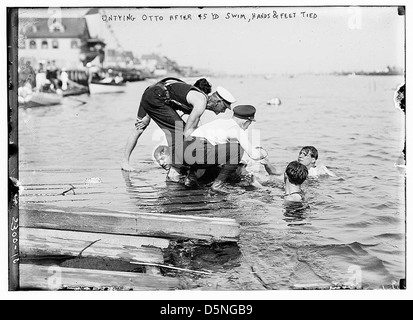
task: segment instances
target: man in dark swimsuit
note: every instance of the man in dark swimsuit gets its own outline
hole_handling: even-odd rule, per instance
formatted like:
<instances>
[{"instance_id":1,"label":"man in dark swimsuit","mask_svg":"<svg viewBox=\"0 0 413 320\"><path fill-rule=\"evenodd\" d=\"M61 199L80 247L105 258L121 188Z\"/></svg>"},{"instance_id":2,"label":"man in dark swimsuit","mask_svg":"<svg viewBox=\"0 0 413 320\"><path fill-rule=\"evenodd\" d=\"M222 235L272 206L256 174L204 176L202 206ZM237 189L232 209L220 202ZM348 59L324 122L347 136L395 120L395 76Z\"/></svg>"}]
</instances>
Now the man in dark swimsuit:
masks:
<instances>
[{"instance_id":1,"label":"man in dark swimsuit","mask_svg":"<svg viewBox=\"0 0 413 320\"><path fill-rule=\"evenodd\" d=\"M134 131L130 134L125 147L124 158L122 164L122 169L126 171L133 171L134 169L129 163L130 156L135 147L140 136L149 124L151 119L164 131L168 144L171 149L172 161L172 165L177 168L184 165L183 152L184 151L185 139L189 139L192 132L197 128L200 118L205 110L211 110L217 114L224 113L227 109L231 109L231 103L235 103L235 98L224 88L218 86L217 91L208 96L202 91L196 87L175 78L166 78L153 85L149 86L142 95ZM176 111L180 111L189 115L186 124Z\"/></svg>"}]
</instances>

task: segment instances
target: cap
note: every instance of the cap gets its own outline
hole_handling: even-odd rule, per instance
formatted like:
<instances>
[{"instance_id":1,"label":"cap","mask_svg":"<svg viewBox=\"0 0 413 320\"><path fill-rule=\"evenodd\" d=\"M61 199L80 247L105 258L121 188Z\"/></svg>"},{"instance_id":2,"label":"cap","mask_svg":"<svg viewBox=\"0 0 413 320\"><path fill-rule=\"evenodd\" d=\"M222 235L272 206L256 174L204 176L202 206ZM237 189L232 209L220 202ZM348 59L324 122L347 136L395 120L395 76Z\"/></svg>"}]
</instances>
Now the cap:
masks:
<instances>
[{"instance_id":1,"label":"cap","mask_svg":"<svg viewBox=\"0 0 413 320\"><path fill-rule=\"evenodd\" d=\"M251 105L238 105L233 109L234 115L234 116L238 118L253 121L257 121L253 118L255 117L256 109L256 108Z\"/></svg>"},{"instance_id":2,"label":"cap","mask_svg":"<svg viewBox=\"0 0 413 320\"><path fill-rule=\"evenodd\" d=\"M224 88L220 86L218 86L216 91L219 96L228 103L230 104L235 102L236 100L230 92Z\"/></svg>"}]
</instances>

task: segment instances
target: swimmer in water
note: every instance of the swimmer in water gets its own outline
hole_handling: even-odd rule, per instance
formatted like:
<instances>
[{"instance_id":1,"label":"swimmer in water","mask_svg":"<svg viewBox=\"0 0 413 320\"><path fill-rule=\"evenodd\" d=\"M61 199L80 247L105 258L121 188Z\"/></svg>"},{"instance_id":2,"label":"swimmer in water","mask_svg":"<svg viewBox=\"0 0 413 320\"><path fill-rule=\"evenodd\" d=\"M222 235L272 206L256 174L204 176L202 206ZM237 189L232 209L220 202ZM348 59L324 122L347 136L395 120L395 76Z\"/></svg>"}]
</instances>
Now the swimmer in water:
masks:
<instances>
[{"instance_id":1,"label":"swimmer in water","mask_svg":"<svg viewBox=\"0 0 413 320\"><path fill-rule=\"evenodd\" d=\"M292 161L287 165L284 175L284 201L289 202L301 202L305 200L305 196L303 191L301 188L302 183L307 179L308 175L308 171L307 167L303 164L297 161Z\"/></svg>"},{"instance_id":2,"label":"swimmer in water","mask_svg":"<svg viewBox=\"0 0 413 320\"><path fill-rule=\"evenodd\" d=\"M308 176L311 177L316 177L324 175L333 176L331 177L336 177L336 174L331 171L324 165L320 164L315 164L318 159L318 152L316 148L312 146L305 146L300 150L298 158L298 161L306 166L308 170Z\"/></svg>"},{"instance_id":3,"label":"swimmer in water","mask_svg":"<svg viewBox=\"0 0 413 320\"><path fill-rule=\"evenodd\" d=\"M166 145L160 144L154 149L153 154L153 160L168 172L166 178L166 182L172 182L184 184L187 173L181 173L174 169L171 165L171 161L170 148ZM195 173L196 177L199 179L205 175L206 171L205 169L198 169Z\"/></svg>"},{"instance_id":4,"label":"swimmer in water","mask_svg":"<svg viewBox=\"0 0 413 320\"><path fill-rule=\"evenodd\" d=\"M301 202L305 200L304 192L301 188L302 183L307 179L308 175L308 171L307 167L303 164L297 161L293 161L289 163L283 173L279 173L274 166L269 163L267 158L260 162L264 167L268 174L265 176L257 172L253 174L249 173L251 181L255 183L254 186L258 187L262 187L263 185L274 184L278 187L283 187L285 193L284 197L284 201L289 203L294 202L294 203Z\"/></svg>"},{"instance_id":5,"label":"swimmer in water","mask_svg":"<svg viewBox=\"0 0 413 320\"><path fill-rule=\"evenodd\" d=\"M270 184L278 186L282 185L284 182L284 172L278 172L276 168L270 163L268 157L260 161L254 161L250 159L245 160L248 165L246 170L253 173L253 180L257 182L257 186L264 186ZM315 163L318 159L318 152L316 148L312 146L305 146L299 151L298 161L307 167L308 173L308 177L316 178L320 176L326 176L337 177L335 173L330 170L324 165ZM266 172L264 175L260 170L260 165L264 166Z\"/></svg>"}]
</instances>

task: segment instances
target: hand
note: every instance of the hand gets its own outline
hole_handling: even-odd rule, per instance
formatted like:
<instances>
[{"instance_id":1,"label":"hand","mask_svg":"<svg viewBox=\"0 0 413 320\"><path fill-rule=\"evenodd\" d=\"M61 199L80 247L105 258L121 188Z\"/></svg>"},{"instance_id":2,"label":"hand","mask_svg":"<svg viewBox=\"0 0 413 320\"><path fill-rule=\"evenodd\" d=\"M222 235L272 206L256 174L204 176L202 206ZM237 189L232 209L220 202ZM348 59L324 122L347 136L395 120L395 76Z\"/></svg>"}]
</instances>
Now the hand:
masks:
<instances>
[{"instance_id":1,"label":"hand","mask_svg":"<svg viewBox=\"0 0 413 320\"><path fill-rule=\"evenodd\" d=\"M268 159L268 153L264 148L260 147L256 147L256 148L260 153L260 158L259 162L263 164L264 166L264 164L268 164L269 160Z\"/></svg>"},{"instance_id":2,"label":"hand","mask_svg":"<svg viewBox=\"0 0 413 320\"><path fill-rule=\"evenodd\" d=\"M137 119L135 123L135 128L138 130L143 130L149 125L150 121L150 117L145 117L142 119Z\"/></svg>"},{"instance_id":3,"label":"hand","mask_svg":"<svg viewBox=\"0 0 413 320\"><path fill-rule=\"evenodd\" d=\"M189 135L190 136L185 137L184 141L187 142L193 142L197 139L193 136Z\"/></svg>"}]
</instances>

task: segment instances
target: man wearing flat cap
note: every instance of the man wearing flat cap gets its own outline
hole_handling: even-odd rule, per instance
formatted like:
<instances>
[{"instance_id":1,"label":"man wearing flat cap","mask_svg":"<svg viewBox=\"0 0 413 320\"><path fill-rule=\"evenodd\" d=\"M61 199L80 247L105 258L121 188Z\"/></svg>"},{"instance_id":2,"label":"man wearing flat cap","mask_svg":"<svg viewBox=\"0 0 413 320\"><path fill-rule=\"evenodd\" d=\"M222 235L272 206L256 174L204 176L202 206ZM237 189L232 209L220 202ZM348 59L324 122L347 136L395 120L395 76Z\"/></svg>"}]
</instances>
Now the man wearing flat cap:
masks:
<instances>
[{"instance_id":1,"label":"man wearing flat cap","mask_svg":"<svg viewBox=\"0 0 413 320\"><path fill-rule=\"evenodd\" d=\"M235 172L245 151L251 159L259 161L266 157L259 146L254 146L251 142L246 131L255 119L256 108L250 105L240 105L233 108L233 117L230 119L219 119L201 126L192 133L192 137L196 137L196 143L193 144L192 148L187 148L185 154L187 164L193 161L191 168L195 169L213 166L222 165L219 175L212 184L211 189L214 192L224 194L230 193L225 184L228 177Z\"/></svg>"},{"instance_id":2,"label":"man wearing flat cap","mask_svg":"<svg viewBox=\"0 0 413 320\"><path fill-rule=\"evenodd\" d=\"M133 171L134 169L129 163L131 154L140 136L149 124L151 119L164 131L168 145L172 155L172 164L174 168L179 169L184 162L183 158L184 142L198 126L200 118L205 110L212 110L215 114L224 113L227 109L231 109L231 104L235 102L235 99L230 92L222 87L217 87L217 91L209 95L210 91L210 85L208 92L186 83L181 80L174 78L166 78L148 87L143 94L140 103L135 126L126 143L122 165L122 169L126 171ZM176 111L189 115L186 124Z\"/></svg>"}]
</instances>

